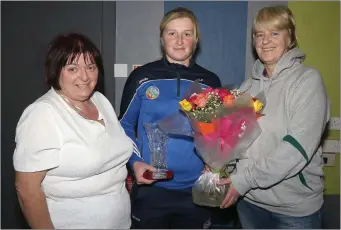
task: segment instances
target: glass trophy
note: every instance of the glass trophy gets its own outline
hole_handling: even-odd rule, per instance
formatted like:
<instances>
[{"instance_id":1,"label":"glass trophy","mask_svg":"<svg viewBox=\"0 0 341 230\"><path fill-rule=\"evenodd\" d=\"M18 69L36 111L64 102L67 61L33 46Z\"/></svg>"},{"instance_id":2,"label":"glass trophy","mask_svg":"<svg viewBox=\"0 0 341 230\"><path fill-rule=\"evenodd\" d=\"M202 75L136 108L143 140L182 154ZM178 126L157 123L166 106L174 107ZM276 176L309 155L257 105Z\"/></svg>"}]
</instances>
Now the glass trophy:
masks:
<instances>
[{"instance_id":1,"label":"glass trophy","mask_svg":"<svg viewBox=\"0 0 341 230\"><path fill-rule=\"evenodd\" d=\"M150 157L150 165L154 167L158 170L156 172L146 171L143 175L144 178L151 180L167 180L173 178L173 173L171 170L167 169L166 162L167 145L168 141L168 136L160 129L156 123L145 123L144 126L147 136L149 144L150 152L151 156Z\"/></svg>"}]
</instances>

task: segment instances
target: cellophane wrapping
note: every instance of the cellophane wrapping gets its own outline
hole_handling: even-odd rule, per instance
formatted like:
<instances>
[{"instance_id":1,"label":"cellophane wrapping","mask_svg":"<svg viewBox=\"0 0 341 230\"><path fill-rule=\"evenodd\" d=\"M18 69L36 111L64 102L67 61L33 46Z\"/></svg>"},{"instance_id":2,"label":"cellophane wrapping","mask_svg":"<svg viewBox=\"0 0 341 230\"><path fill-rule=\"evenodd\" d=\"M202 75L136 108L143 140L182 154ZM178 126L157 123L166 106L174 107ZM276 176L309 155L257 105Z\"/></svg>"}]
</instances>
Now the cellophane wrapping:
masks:
<instances>
[{"instance_id":1,"label":"cellophane wrapping","mask_svg":"<svg viewBox=\"0 0 341 230\"><path fill-rule=\"evenodd\" d=\"M229 163L245 157L246 150L255 140L261 132L253 105L253 99L250 95L246 93L232 97L222 103L219 100L223 101L229 94L229 90L222 90L221 96L219 89L202 89L198 82L194 82L189 88L182 101L193 103L188 106L194 106L206 100L206 103L202 103L200 108L197 107L189 109L182 106L182 110L177 113L158 121L157 124L163 131L169 135L189 136L194 138L194 143L197 153L212 170L202 174L195 183L192 190L193 198L193 202L199 205L214 207L219 206L225 197L228 190L228 186L219 186L215 183L223 177L229 176L224 169ZM196 101L192 100L194 94L197 98L202 95L209 95L203 97Z\"/></svg>"}]
</instances>

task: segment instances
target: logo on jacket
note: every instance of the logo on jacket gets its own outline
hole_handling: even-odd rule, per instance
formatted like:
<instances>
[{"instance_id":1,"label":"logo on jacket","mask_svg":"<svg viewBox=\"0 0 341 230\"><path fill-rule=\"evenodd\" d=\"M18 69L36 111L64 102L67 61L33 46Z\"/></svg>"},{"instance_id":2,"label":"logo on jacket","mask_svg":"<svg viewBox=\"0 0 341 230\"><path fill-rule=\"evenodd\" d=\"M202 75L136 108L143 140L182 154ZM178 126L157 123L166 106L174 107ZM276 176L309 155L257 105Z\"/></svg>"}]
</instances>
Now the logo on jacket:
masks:
<instances>
[{"instance_id":1,"label":"logo on jacket","mask_svg":"<svg viewBox=\"0 0 341 230\"><path fill-rule=\"evenodd\" d=\"M160 94L159 89L155 86L150 86L146 91L146 97L151 100L152 100L156 99L159 95Z\"/></svg>"}]
</instances>

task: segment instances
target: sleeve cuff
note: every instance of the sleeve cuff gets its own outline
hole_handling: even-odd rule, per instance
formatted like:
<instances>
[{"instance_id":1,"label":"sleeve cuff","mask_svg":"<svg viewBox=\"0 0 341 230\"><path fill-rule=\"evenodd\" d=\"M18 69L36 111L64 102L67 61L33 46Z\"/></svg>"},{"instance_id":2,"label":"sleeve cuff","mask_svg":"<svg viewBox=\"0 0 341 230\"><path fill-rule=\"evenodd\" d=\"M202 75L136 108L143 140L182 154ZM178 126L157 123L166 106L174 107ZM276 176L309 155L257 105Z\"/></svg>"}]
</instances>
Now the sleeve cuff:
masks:
<instances>
[{"instance_id":1,"label":"sleeve cuff","mask_svg":"<svg viewBox=\"0 0 341 230\"><path fill-rule=\"evenodd\" d=\"M135 152L134 152L130 158L128 162L129 165L132 170L133 168L133 164L137 161L144 162L144 160L138 156L137 156Z\"/></svg>"},{"instance_id":2,"label":"sleeve cuff","mask_svg":"<svg viewBox=\"0 0 341 230\"><path fill-rule=\"evenodd\" d=\"M252 188L251 186L247 181L244 173L239 173L241 174L235 174L230 176L231 181L233 185L237 191L241 196L243 196Z\"/></svg>"}]
</instances>

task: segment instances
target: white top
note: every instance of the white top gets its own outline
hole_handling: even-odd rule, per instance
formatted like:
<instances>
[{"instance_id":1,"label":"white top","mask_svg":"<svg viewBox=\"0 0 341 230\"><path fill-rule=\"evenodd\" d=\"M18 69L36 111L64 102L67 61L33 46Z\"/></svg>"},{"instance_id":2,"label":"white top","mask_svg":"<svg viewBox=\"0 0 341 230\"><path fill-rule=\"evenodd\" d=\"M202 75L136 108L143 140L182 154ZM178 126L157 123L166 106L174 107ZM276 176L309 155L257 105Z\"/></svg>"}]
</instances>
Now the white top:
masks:
<instances>
[{"instance_id":1,"label":"white top","mask_svg":"<svg viewBox=\"0 0 341 230\"><path fill-rule=\"evenodd\" d=\"M133 151L133 145L131 139L126 136L109 101L99 92L95 92L91 99L96 106L100 113L100 118L104 119L105 127L98 122L85 119L74 110L51 88L47 93L25 109L18 123L16 131L16 147L13 158L15 171L24 172L34 172L44 170L48 171L42 183L42 188L46 196L48 207L54 227L59 228L104 229L108 228L121 229L129 229L131 224L130 213L130 198L125 186L125 179L127 175L126 164Z\"/></svg>"}]
</instances>

